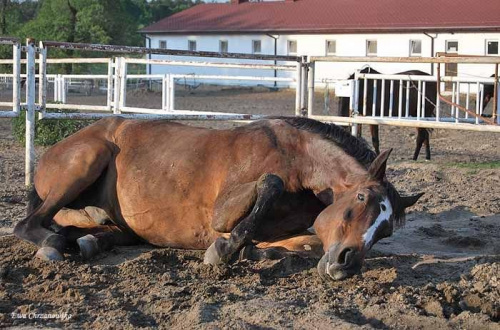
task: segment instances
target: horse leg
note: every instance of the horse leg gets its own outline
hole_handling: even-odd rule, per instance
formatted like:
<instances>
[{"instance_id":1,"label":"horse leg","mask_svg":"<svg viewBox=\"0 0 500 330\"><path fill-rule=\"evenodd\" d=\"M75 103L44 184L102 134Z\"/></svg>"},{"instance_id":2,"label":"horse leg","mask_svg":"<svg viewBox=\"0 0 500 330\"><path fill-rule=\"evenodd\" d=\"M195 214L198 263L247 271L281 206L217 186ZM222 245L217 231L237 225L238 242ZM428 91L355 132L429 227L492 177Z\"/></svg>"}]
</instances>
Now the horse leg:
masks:
<instances>
[{"instance_id":1,"label":"horse leg","mask_svg":"<svg viewBox=\"0 0 500 330\"><path fill-rule=\"evenodd\" d=\"M380 150L379 133L379 126L377 125L370 125L370 130L372 138L372 143L374 148L377 155L380 154Z\"/></svg>"},{"instance_id":2,"label":"horse leg","mask_svg":"<svg viewBox=\"0 0 500 330\"><path fill-rule=\"evenodd\" d=\"M424 133L425 137L424 140L426 155L426 160L430 160L431 158L430 141L430 137L429 130L427 129L422 129L426 132Z\"/></svg>"},{"instance_id":3,"label":"horse leg","mask_svg":"<svg viewBox=\"0 0 500 330\"><path fill-rule=\"evenodd\" d=\"M251 184L247 185L244 188L236 190L240 193L229 198L227 203L222 204L220 211L216 210L213 214L224 213L231 215L224 221L214 221L214 228L219 231L233 228L228 239L221 237L216 240L207 250L205 254L204 263L217 264L230 261L233 256L245 245L251 243L257 228L274 203L280 196L284 190L284 184L281 178L272 174L264 174L257 182L253 184L253 190ZM236 202L243 199L247 200L246 204L254 200L253 207L250 213L242 218L239 216L249 212L244 208L238 207ZM230 196L223 195L225 198Z\"/></svg>"},{"instance_id":4,"label":"horse leg","mask_svg":"<svg viewBox=\"0 0 500 330\"><path fill-rule=\"evenodd\" d=\"M37 171L36 186L38 192L43 191L43 198L37 197L42 201L33 212L15 226L14 233L17 237L32 243L40 247L36 256L44 260L62 260L66 241L65 237L48 229L52 222L55 215L64 207L76 200L82 192L96 181L108 164L112 152L99 140L91 140L61 157L42 157ZM74 161L79 158L79 162Z\"/></svg>"},{"instance_id":5,"label":"horse leg","mask_svg":"<svg viewBox=\"0 0 500 330\"><path fill-rule=\"evenodd\" d=\"M309 232L305 232L287 238L279 239L269 242L260 242L255 245L248 245L243 248L240 254L240 259L244 259L256 261L265 260L276 260L295 255L306 258L311 258L320 259L324 253L322 243L317 236Z\"/></svg>"},{"instance_id":6,"label":"horse leg","mask_svg":"<svg viewBox=\"0 0 500 330\"><path fill-rule=\"evenodd\" d=\"M73 226L64 227L57 233L65 237L68 243L76 243L79 247L81 256L85 259L88 260L100 253L109 250L114 246L125 246L138 244L140 240L135 234L123 230L115 225L98 225L94 227L81 228Z\"/></svg>"},{"instance_id":7,"label":"horse leg","mask_svg":"<svg viewBox=\"0 0 500 330\"><path fill-rule=\"evenodd\" d=\"M414 154L413 159L415 162L417 160L422 146L426 138L426 132L427 134L427 139L428 137L428 133L426 129L418 128L417 129L417 135L416 142L416 146ZM429 159L430 157L430 148L429 150Z\"/></svg>"}]
</instances>

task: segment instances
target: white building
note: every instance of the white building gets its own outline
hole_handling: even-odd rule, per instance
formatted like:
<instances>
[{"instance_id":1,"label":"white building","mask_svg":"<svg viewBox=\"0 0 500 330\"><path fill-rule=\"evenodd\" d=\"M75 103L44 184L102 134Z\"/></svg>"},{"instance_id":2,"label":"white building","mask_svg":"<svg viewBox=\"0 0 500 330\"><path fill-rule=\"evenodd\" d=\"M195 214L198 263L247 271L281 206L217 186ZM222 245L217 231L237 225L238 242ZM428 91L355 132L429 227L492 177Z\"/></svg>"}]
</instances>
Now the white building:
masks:
<instances>
[{"instance_id":1,"label":"white building","mask_svg":"<svg viewBox=\"0 0 500 330\"><path fill-rule=\"evenodd\" d=\"M471 1L467 0L279 0L258 1L231 0L231 3L213 3L201 4L166 18L145 28L141 31L146 37L147 47L186 50L258 54L296 55L377 56L400 57L415 56L430 57L439 52L454 53L462 55L478 55L499 56L500 28L500 0ZM272 76L274 72L264 72L193 67L175 68L160 66L151 66L152 73L161 74L169 72L182 73L246 75L263 75ZM325 78L344 79L367 63L322 63L317 66L316 80ZM494 65L446 65L446 75L466 75L489 77L494 73ZM432 73L431 64L373 63L372 67L384 73L393 73L414 69ZM153 58L166 58L154 54Z\"/></svg>"}]
</instances>

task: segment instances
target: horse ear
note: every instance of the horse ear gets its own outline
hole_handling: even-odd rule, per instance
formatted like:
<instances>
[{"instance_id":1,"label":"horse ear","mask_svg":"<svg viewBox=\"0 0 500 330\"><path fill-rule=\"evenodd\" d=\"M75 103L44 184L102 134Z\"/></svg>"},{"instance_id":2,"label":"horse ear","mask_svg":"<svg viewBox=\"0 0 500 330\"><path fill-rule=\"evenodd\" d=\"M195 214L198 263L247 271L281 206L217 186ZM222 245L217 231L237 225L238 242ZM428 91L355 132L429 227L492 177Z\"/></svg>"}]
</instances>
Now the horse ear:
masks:
<instances>
[{"instance_id":1,"label":"horse ear","mask_svg":"<svg viewBox=\"0 0 500 330\"><path fill-rule=\"evenodd\" d=\"M328 188L318 193L316 196L325 206L328 206L332 204L333 202L333 190L330 188Z\"/></svg>"},{"instance_id":2,"label":"horse ear","mask_svg":"<svg viewBox=\"0 0 500 330\"><path fill-rule=\"evenodd\" d=\"M424 193L423 192L412 196L408 196L400 197L400 202L403 208L406 208L411 206L415 204Z\"/></svg>"},{"instance_id":3,"label":"horse ear","mask_svg":"<svg viewBox=\"0 0 500 330\"><path fill-rule=\"evenodd\" d=\"M384 179L386 170L387 160L393 149L391 148L382 152L381 152L371 164L368 170L369 173L372 178L378 181L382 181Z\"/></svg>"}]
</instances>

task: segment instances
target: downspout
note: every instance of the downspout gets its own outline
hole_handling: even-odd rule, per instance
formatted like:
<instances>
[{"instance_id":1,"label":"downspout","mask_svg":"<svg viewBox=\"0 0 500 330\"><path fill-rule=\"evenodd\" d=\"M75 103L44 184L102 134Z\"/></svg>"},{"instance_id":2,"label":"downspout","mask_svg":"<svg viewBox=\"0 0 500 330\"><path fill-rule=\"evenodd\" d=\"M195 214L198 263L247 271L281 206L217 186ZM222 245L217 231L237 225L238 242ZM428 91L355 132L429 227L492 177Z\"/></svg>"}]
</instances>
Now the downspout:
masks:
<instances>
[{"instance_id":1,"label":"downspout","mask_svg":"<svg viewBox=\"0 0 500 330\"><path fill-rule=\"evenodd\" d=\"M151 38L146 35L144 35L147 44L146 45L147 48L151 49ZM148 63L147 68L147 75L151 75L151 65L152 64ZM148 90L152 90L152 83L151 79L148 79ZM147 58L150 62L151 58L151 53L148 53L147 56Z\"/></svg>"},{"instance_id":2,"label":"downspout","mask_svg":"<svg viewBox=\"0 0 500 330\"><path fill-rule=\"evenodd\" d=\"M279 35L276 37L270 34L265 34L269 37L273 39L274 39L274 56L277 56L277 40L278 40L280 36ZM275 68L274 73L274 78L277 78L277 71ZM274 84L275 89L277 87L277 83L275 79ZM274 64L276 67L277 63L277 60L274 60Z\"/></svg>"},{"instance_id":3,"label":"downspout","mask_svg":"<svg viewBox=\"0 0 500 330\"><path fill-rule=\"evenodd\" d=\"M144 36L147 41L146 47L149 48L151 48L151 38L146 35ZM147 74L150 75L151 73L151 64L149 63L147 67ZM151 60L151 53L148 53L147 56L148 60Z\"/></svg>"},{"instance_id":4,"label":"downspout","mask_svg":"<svg viewBox=\"0 0 500 330\"><path fill-rule=\"evenodd\" d=\"M432 36L426 32L423 33L423 34L431 39L431 57L434 57L435 47L435 39L437 38L438 34L437 34L434 36ZM430 73L433 77L434 75L434 65L435 64L431 63L431 71Z\"/></svg>"}]
</instances>

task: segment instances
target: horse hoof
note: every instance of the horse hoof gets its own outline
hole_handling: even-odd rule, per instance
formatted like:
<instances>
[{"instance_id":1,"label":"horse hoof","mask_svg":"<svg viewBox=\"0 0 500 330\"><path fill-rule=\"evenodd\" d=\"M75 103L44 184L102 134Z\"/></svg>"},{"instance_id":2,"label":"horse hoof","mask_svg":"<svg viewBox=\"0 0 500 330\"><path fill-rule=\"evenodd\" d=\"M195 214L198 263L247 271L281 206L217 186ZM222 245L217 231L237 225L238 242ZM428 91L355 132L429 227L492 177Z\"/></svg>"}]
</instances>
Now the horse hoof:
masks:
<instances>
[{"instance_id":1,"label":"horse hoof","mask_svg":"<svg viewBox=\"0 0 500 330\"><path fill-rule=\"evenodd\" d=\"M99 253L99 250L98 241L96 237L90 234L89 234L85 236L78 239L77 238L77 243L80 249L81 256L85 259L88 260L90 259Z\"/></svg>"},{"instance_id":2,"label":"horse hoof","mask_svg":"<svg viewBox=\"0 0 500 330\"><path fill-rule=\"evenodd\" d=\"M52 247L43 247L39 249L35 255L36 258L46 261L63 261L64 259L63 255L56 249Z\"/></svg>"},{"instance_id":3,"label":"horse hoof","mask_svg":"<svg viewBox=\"0 0 500 330\"><path fill-rule=\"evenodd\" d=\"M206 251L204 257L204 264L208 264L215 265L223 264L223 261L217 250L214 241Z\"/></svg>"}]
</instances>

